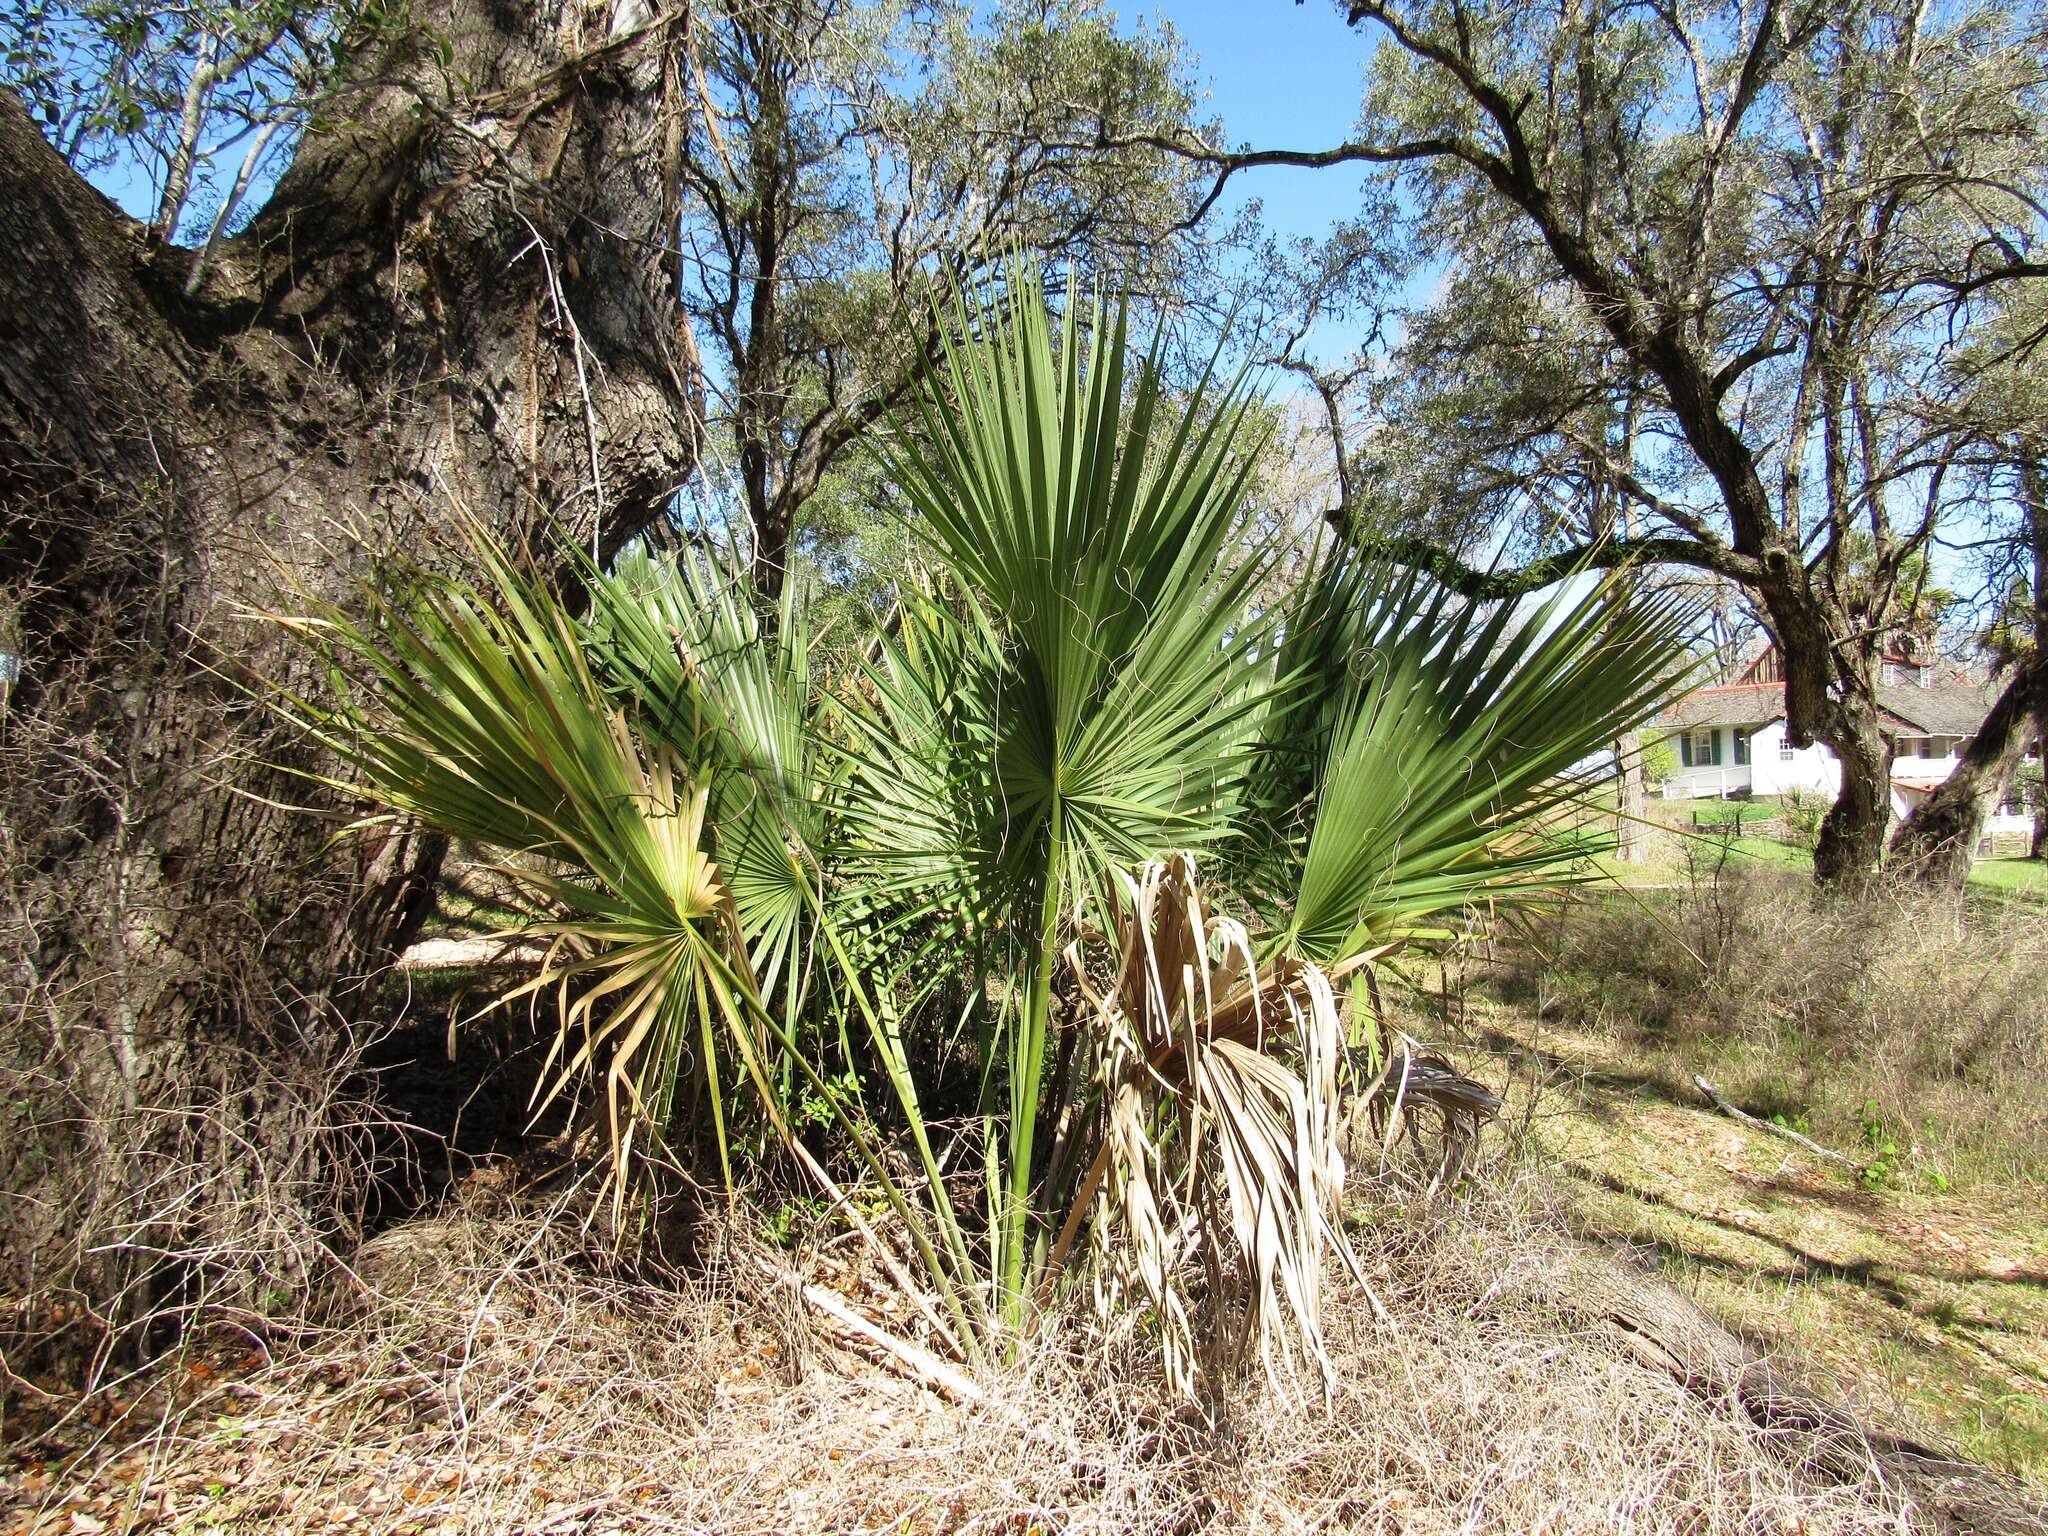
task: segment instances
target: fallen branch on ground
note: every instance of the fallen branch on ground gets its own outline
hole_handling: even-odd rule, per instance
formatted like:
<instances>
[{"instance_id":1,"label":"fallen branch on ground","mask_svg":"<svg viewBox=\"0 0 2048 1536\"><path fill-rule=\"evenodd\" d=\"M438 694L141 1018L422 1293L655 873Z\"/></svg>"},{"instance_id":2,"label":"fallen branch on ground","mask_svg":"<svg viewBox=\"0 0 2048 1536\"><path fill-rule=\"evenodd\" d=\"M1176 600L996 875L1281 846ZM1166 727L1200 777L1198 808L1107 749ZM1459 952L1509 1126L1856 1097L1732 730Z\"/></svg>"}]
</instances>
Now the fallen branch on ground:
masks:
<instances>
[{"instance_id":1,"label":"fallen branch on ground","mask_svg":"<svg viewBox=\"0 0 2048 1536\"><path fill-rule=\"evenodd\" d=\"M492 934L459 938L442 938L423 940L406 949L397 959L396 966L400 971L429 971L459 969L515 969L536 966L544 959L548 946L546 940L518 934Z\"/></svg>"},{"instance_id":2,"label":"fallen branch on ground","mask_svg":"<svg viewBox=\"0 0 2048 1536\"><path fill-rule=\"evenodd\" d=\"M1847 1409L1818 1397L1789 1378L1782 1366L1750 1347L1662 1278L1635 1272L1611 1258L1588 1249L1581 1262L1559 1267L1549 1288L1552 1303L1564 1314L1610 1332L1646 1367L1665 1373L1702 1401L1734 1404L1755 1425L1769 1433L1790 1433L1810 1468L1850 1484L1871 1474L1907 1491L1933 1530L1958 1536L2048 1536L2048 1510L2025 1488L1983 1466L1906 1437L1869 1427Z\"/></svg>"},{"instance_id":3,"label":"fallen branch on ground","mask_svg":"<svg viewBox=\"0 0 2048 1536\"><path fill-rule=\"evenodd\" d=\"M1862 1167L1855 1159L1825 1146L1790 1128L1747 1113L1732 1103L1709 1080L1695 1073L1693 1082L1718 1110L1745 1125L1792 1142L1812 1154L1841 1166L1860 1171Z\"/></svg>"},{"instance_id":4,"label":"fallen branch on ground","mask_svg":"<svg viewBox=\"0 0 2048 1536\"><path fill-rule=\"evenodd\" d=\"M985 1400L985 1391L951 1364L930 1351L882 1329L835 1292L804 1281L792 1272L781 1270L764 1259L756 1259L765 1274L797 1291L806 1303L844 1333L850 1333L880 1355L883 1364L903 1377L958 1404L978 1404Z\"/></svg>"}]
</instances>

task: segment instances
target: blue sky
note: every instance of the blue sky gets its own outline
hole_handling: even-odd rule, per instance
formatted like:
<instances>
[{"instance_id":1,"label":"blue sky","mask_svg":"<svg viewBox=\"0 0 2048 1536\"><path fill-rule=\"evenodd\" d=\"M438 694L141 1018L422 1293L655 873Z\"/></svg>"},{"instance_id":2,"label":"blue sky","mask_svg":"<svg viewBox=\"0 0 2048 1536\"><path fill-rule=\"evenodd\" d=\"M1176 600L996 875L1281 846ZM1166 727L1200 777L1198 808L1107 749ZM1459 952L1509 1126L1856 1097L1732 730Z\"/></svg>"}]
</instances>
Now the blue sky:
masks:
<instances>
[{"instance_id":1,"label":"blue sky","mask_svg":"<svg viewBox=\"0 0 2048 1536\"><path fill-rule=\"evenodd\" d=\"M1377 28L1349 28L1332 0L1127 0L1117 13L1125 25L1169 22L1186 43L1204 96L1197 115L1221 120L1226 148L1313 150L1332 148L1353 136ZM1369 167L1310 169L1268 167L1238 174L1218 206L1225 221L1256 200L1264 226L1281 241L1326 239L1339 221L1357 214ZM1330 363L1367 342L1365 319L1324 317L1301 350L1312 359ZM1408 303L1425 304L1440 275L1418 269L1396 292ZM1307 385L1292 377L1267 383L1275 393L1307 392Z\"/></svg>"},{"instance_id":2,"label":"blue sky","mask_svg":"<svg viewBox=\"0 0 2048 1536\"><path fill-rule=\"evenodd\" d=\"M1230 147L1321 149L1344 141L1356 121L1373 34L1367 29L1351 30L1328 0L1161 0L1128 6L1129 18L1169 22L1184 37L1197 61L1197 74L1209 91L1205 114L1221 117ZM1264 168L1233 179L1231 208L1257 197L1270 226L1280 235L1322 238L1339 218L1354 210L1361 174L1343 169L1315 170Z\"/></svg>"}]
</instances>

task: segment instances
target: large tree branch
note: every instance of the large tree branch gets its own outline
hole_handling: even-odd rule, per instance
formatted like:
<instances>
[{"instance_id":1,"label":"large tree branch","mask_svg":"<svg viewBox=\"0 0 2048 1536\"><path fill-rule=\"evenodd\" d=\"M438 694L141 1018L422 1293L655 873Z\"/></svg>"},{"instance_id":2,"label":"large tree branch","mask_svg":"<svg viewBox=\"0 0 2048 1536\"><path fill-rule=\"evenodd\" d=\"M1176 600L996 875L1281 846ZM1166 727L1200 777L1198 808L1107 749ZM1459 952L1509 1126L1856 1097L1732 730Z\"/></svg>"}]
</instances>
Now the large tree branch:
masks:
<instances>
[{"instance_id":1,"label":"large tree branch","mask_svg":"<svg viewBox=\"0 0 2048 1536\"><path fill-rule=\"evenodd\" d=\"M1204 220L1234 176L1245 171L1263 168L1325 168L1349 164L1386 165L1449 157L1480 168L1482 161L1492 158L1482 147L1451 136L1435 136L1385 145L1351 141L1321 150L1270 149L1230 152L1170 135L1146 133L1125 135L1103 135L1084 143L1052 145L1048 148L1098 153L1130 148L1150 148L1212 168L1216 175L1208 191L1192 212L1172 227L1175 234L1194 228Z\"/></svg>"},{"instance_id":2,"label":"large tree branch","mask_svg":"<svg viewBox=\"0 0 2048 1536\"><path fill-rule=\"evenodd\" d=\"M1509 570L1477 568L1443 547L1414 536L1362 537L1355 542L1362 553L1425 571L1465 597L1486 601L1516 599L1584 570L1612 570L1635 565L1678 564L1711 571L1741 581L1756 579L1758 564L1725 547L1672 537L1610 540L1560 551Z\"/></svg>"},{"instance_id":3,"label":"large tree branch","mask_svg":"<svg viewBox=\"0 0 2048 1536\"><path fill-rule=\"evenodd\" d=\"M1966 278L1930 277L1925 280L1927 285L1943 289L1959 300L1993 286L2019 280L2048 278L2048 262L2025 260L2016 258L1976 273Z\"/></svg>"},{"instance_id":4,"label":"large tree branch","mask_svg":"<svg viewBox=\"0 0 2048 1536\"><path fill-rule=\"evenodd\" d=\"M1965 876L1988 810L2009 784L2014 770L2039 720L2048 714L2048 650L2037 647L2009 679L1948 777L1896 832L1890 845L1895 867L1910 877L1938 887L1958 888Z\"/></svg>"},{"instance_id":5,"label":"large tree branch","mask_svg":"<svg viewBox=\"0 0 2048 1536\"><path fill-rule=\"evenodd\" d=\"M1304 376L1315 390L1322 404L1331 441L1334 469L1338 483L1339 507L1347 509L1354 505L1355 490L1351 457L1347 446L1340 398L1341 392L1356 375L1356 371L1334 380L1305 360L1291 356L1291 346L1274 361L1278 367Z\"/></svg>"},{"instance_id":6,"label":"large tree branch","mask_svg":"<svg viewBox=\"0 0 2048 1536\"><path fill-rule=\"evenodd\" d=\"M1790 570L1783 549L1772 551L1774 529L1753 453L1720 412L1713 369L1672 327L1653 322L1644 305L1651 296L1599 255L1586 237L1565 225L1522 127L1520 107L1498 85L1484 77L1466 55L1407 26L1383 0L1355 0L1349 11L1354 24L1369 18L1386 27L1404 49L1444 70L1488 117L1506 149L1505 158L1484 151L1459 156L1532 222L1566 277L1579 289L1603 327L1628 358L1663 383L1677 421L1696 455L1721 488L1734 526L1736 550L1760 560L1776 553L1781 576Z\"/></svg>"}]
</instances>

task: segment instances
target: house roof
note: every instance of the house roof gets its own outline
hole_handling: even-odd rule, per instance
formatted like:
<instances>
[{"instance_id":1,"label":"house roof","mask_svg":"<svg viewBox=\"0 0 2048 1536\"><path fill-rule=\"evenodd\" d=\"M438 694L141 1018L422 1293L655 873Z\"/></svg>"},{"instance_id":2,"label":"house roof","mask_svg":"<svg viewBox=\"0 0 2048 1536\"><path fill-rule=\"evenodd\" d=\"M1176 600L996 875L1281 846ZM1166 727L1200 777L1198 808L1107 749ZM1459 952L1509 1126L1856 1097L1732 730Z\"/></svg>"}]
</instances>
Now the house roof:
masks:
<instances>
[{"instance_id":1,"label":"house roof","mask_svg":"<svg viewBox=\"0 0 2048 1536\"><path fill-rule=\"evenodd\" d=\"M1904 685L1877 687L1877 699L1881 710L1926 734L1968 736L1978 731L1996 696L1987 688L1967 683L1950 681L1923 687Z\"/></svg>"},{"instance_id":2,"label":"house roof","mask_svg":"<svg viewBox=\"0 0 2048 1536\"><path fill-rule=\"evenodd\" d=\"M1993 693L1986 687L1952 680L1927 687L1908 685L1880 685L1875 691L1885 725L1922 734L1967 736L1976 733L1992 704ZM1724 685L1696 690L1674 701L1656 717L1657 724L1673 729L1729 725L1761 725L1785 716L1782 683Z\"/></svg>"},{"instance_id":3,"label":"house roof","mask_svg":"<svg viewBox=\"0 0 2048 1536\"><path fill-rule=\"evenodd\" d=\"M1785 713L1783 684L1778 683L1724 685L1696 690L1676 700L1657 716L1657 723L1679 729L1707 726L1762 724L1782 717Z\"/></svg>"}]
</instances>

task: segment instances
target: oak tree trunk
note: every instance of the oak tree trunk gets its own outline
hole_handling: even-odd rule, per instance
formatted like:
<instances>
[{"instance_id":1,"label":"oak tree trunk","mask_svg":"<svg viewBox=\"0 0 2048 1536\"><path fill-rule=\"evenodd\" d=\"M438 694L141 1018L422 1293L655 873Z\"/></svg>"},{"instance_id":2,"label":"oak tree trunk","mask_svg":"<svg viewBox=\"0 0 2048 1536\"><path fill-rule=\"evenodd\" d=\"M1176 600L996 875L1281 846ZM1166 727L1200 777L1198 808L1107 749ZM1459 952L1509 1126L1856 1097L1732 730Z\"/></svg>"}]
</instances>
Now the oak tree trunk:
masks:
<instances>
[{"instance_id":1,"label":"oak tree trunk","mask_svg":"<svg viewBox=\"0 0 2048 1536\"><path fill-rule=\"evenodd\" d=\"M428 0L354 91L333 103L245 234L221 244L188 297L194 253L163 244L85 184L0 91L0 646L19 656L19 675L0 726L1 1088L35 1110L0 1150L0 1294L64 1307L65 1330L31 1339L41 1357L105 1360L120 1341L147 1348L151 1321L303 1286L360 1181L346 1091L362 985L427 912L444 844L402 826L336 842L347 807L295 812L318 792L284 770L322 766L251 698L265 678L318 686L253 612L292 602L291 587L344 598L387 551L456 562L456 507L505 536L539 538L553 525L610 550L658 515L695 462L702 408L694 356L674 298L673 242L683 15L661 15L610 36L603 5Z\"/></svg>"},{"instance_id":2,"label":"oak tree trunk","mask_svg":"<svg viewBox=\"0 0 2048 1536\"><path fill-rule=\"evenodd\" d=\"M1873 877L1882 856L1890 817L1890 747L1882 735L1874 708L1843 701L1829 710L1830 727L1822 737L1833 749L1840 763L1842 784L1822 821L1815 853L1815 878L1824 885L1856 886Z\"/></svg>"},{"instance_id":3,"label":"oak tree trunk","mask_svg":"<svg viewBox=\"0 0 2048 1536\"><path fill-rule=\"evenodd\" d=\"M2007 790L2039 712L2048 705L2048 656L2036 649L2003 690L1953 770L1898 831L1891 844L1892 863L1901 874L1937 889L1960 890L1967 878L1988 811Z\"/></svg>"},{"instance_id":4,"label":"oak tree trunk","mask_svg":"<svg viewBox=\"0 0 2048 1536\"><path fill-rule=\"evenodd\" d=\"M2032 547L2033 643L2037 656L2048 647L2048 469L2038 457L2028 461L2023 473ZM2029 855L2034 860L2048 859L2048 685L2036 689L2032 727L2032 747L2043 770L2034 787L2033 826Z\"/></svg>"},{"instance_id":5,"label":"oak tree trunk","mask_svg":"<svg viewBox=\"0 0 2048 1536\"><path fill-rule=\"evenodd\" d=\"M1640 864L1648 858L1648 836L1644 820L1646 813L1646 794L1641 732L1633 731L1624 734L1616 744L1618 764L1617 785L1617 828L1615 858L1621 864Z\"/></svg>"},{"instance_id":6,"label":"oak tree trunk","mask_svg":"<svg viewBox=\"0 0 2048 1536\"><path fill-rule=\"evenodd\" d=\"M1963 753L1954 771L1899 829L1892 842L1892 859L1901 872L1923 885L1959 891L1968 879L1975 848L1990 810L2006 793L2027 747L2048 740L2048 630L2048 506L2048 485L2038 462L2023 469L2023 495L2027 508L2033 560L2032 640L2024 656ZM2048 803L2036 808L2032 856L2041 857L2042 826L2048 823Z\"/></svg>"}]
</instances>

